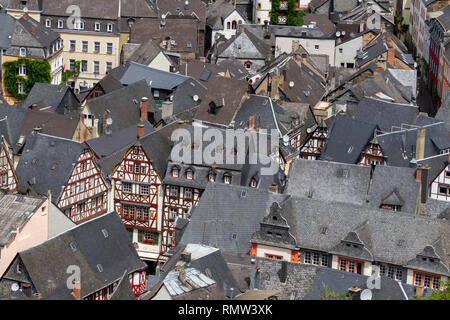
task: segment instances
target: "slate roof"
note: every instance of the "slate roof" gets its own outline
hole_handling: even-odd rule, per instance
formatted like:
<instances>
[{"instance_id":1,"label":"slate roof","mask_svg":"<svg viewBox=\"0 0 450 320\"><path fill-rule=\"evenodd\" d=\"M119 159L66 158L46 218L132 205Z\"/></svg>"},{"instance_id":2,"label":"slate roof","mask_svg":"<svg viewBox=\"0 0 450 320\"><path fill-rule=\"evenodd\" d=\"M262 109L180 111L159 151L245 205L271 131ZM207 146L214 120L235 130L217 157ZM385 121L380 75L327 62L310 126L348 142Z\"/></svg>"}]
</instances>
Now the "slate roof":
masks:
<instances>
[{"instance_id":1,"label":"slate roof","mask_svg":"<svg viewBox=\"0 0 450 320\"><path fill-rule=\"evenodd\" d=\"M328 34L334 32L336 28L334 24L328 19L328 15L324 14L318 14L310 13L306 15L303 18L304 25L308 25L313 24L317 26L324 34Z\"/></svg>"},{"instance_id":2,"label":"slate roof","mask_svg":"<svg viewBox=\"0 0 450 320\"><path fill-rule=\"evenodd\" d=\"M326 267L319 267L315 277L311 286L312 288L309 293L304 296L302 300L321 300L323 295L326 294L324 287L324 283L331 291L343 294L347 294L350 288L357 287L363 290L367 288L367 281L369 277L353 273L351 273ZM415 288L411 285L403 283L399 284L399 282L389 277L382 276L380 280L380 289L376 290L372 290L372 300L406 300L412 297L415 297ZM403 289L407 296L407 299L403 293ZM301 264L296 267L298 268L302 268Z\"/></svg>"},{"instance_id":3,"label":"slate roof","mask_svg":"<svg viewBox=\"0 0 450 320\"><path fill-rule=\"evenodd\" d=\"M243 23L246 23L246 14L240 12L239 7L235 7L230 1L226 0L219 0L214 2L208 7L206 17L206 24L213 30L224 30L224 26L223 22L235 9L244 19Z\"/></svg>"},{"instance_id":4,"label":"slate roof","mask_svg":"<svg viewBox=\"0 0 450 320\"><path fill-rule=\"evenodd\" d=\"M230 125L233 118L241 104L246 94L248 87L247 81L233 79L228 78L224 78L219 81L215 82L213 86L209 86L208 91L198 108L196 113L194 119L204 121L210 123L226 126ZM211 113L209 104L213 101L219 101L223 101L223 106L217 109L215 113ZM233 91L233 95L229 93Z\"/></svg>"},{"instance_id":5,"label":"slate roof","mask_svg":"<svg viewBox=\"0 0 450 320\"><path fill-rule=\"evenodd\" d=\"M165 17L170 20L171 16L176 16L185 17L192 16L199 20L201 25L200 29L204 29L204 25L206 21L206 5L200 0L190 0L187 7L185 4L185 2L177 0L157 0L157 7L158 5L160 15L171 13Z\"/></svg>"},{"instance_id":6,"label":"slate roof","mask_svg":"<svg viewBox=\"0 0 450 320\"><path fill-rule=\"evenodd\" d=\"M14 145L17 141L19 137L20 131L28 113L30 109L25 109L18 107L9 105L5 103L0 103L0 134L3 135L10 146Z\"/></svg>"},{"instance_id":7,"label":"slate roof","mask_svg":"<svg viewBox=\"0 0 450 320\"><path fill-rule=\"evenodd\" d=\"M28 221L46 200L46 198L40 197L30 197L2 192L0 194L0 246L3 247L8 246L15 237L17 229L23 228Z\"/></svg>"},{"instance_id":8,"label":"slate roof","mask_svg":"<svg viewBox=\"0 0 450 320\"><path fill-rule=\"evenodd\" d=\"M121 17L146 18L154 18L158 17L156 5L150 1L144 0L121 0ZM125 20L127 19L122 19Z\"/></svg>"},{"instance_id":9,"label":"slate roof","mask_svg":"<svg viewBox=\"0 0 450 320\"><path fill-rule=\"evenodd\" d=\"M356 60L355 61L358 68L364 65L374 59L378 57L389 50L388 46L382 41L379 41L357 54Z\"/></svg>"},{"instance_id":10,"label":"slate roof","mask_svg":"<svg viewBox=\"0 0 450 320\"><path fill-rule=\"evenodd\" d=\"M450 229L447 221L414 215L409 213L386 210L363 208L359 206L306 198L290 198L283 204L282 215L287 221L290 227L288 232L295 237L298 248L330 252L347 237L350 233L354 233L364 245L363 249L369 252L374 258L369 260L404 266L408 266L421 255L424 249L429 246L433 246L435 255L442 259L415 269L433 273L448 274L448 253L450 248L449 235ZM353 253L347 252L343 255L355 258L356 251L352 249ZM325 229L325 233L321 232Z\"/></svg>"},{"instance_id":11,"label":"slate roof","mask_svg":"<svg viewBox=\"0 0 450 320\"><path fill-rule=\"evenodd\" d=\"M435 118L442 121L445 125L450 136L450 94L447 94L447 96L443 101L441 105L436 114Z\"/></svg>"},{"instance_id":12,"label":"slate roof","mask_svg":"<svg viewBox=\"0 0 450 320\"><path fill-rule=\"evenodd\" d=\"M397 191L404 201L402 210L411 213L415 213L416 206L419 195L419 189L420 183L415 181L415 168L403 168L384 166L376 166L373 173L371 167L315 160L296 159L291 165L285 193L298 197L304 197L310 199L315 199L325 201L334 201L378 209L383 202L392 192Z\"/></svg>"},{"instance_id":13,"label":"slate roof","mask_svg":"<svg viewBox=\"0 0 450 320\"><path fill-rule=\"evenodd\" d=\"M232 57L240 59L264 59L272 54L272 48L268 45L261 39L255 35L249 30L244 28L243 31L234 35L228 40L224 44L219 45L217 53L217 57L222 58ZM253 50L256 49L256 52Z\"/></svg>"},{"instance_id":14,"label":"slate roof","mask_svg":"<svg viewBox=\"0 0 450 320\"><path fill-rule=\"evenodd\" d=\"M218 248L223 252L246 254L249 252L251 235L259 228L259 222L265 214L273 201L281 202L287 196L279 194L257 190L258 189L215 183L209 183L202 196L198 204L191 212L191 220L182 237L181 244L186 244L190 243L199 244L212 245ZM242 197L242 191L247 191L246 197Z\"/></svg>"},{"instance_id":15,"label":"slate roof","mask_svg":"<svg viewBox=\"0 0 450 320\"><path fill-rule=\"evenodd\" d=\"M187 80L188 77L178 74L163 71L130 61L123 65L111 70L109 74L115 77L124 85L128 85L145 79L147 83L150 84L153 89L159 89L172 90L183 82Z\"/></svg>"},{"instance_id":16,"label":"slate roof","mask_svg":"<svg viewBox=\"0 0 450 320\"><path fill-rule=\"evenodd\" d=\"M438 155L419 160L417 160L417 165L419 166L421 165L430 167L428 174L428 179L429 183L430 183L436 179L437 177L442 171L449 163L449 155L447 154Z\"/></svg>"},{"instance_id":17,"label":"slate roof","mask_svg":"<svg viewBox=\"0 0 450 320\"><path fill-rule=\"evenodd\" d=\"M57 203L65 185L84 147L82 143L62 138L32 132L28 137L26 147L23 151L22 155L16 169L16 173L19 181L18 186L19 193L27 193L30 189L39 194L46 195L49 189L51 190L53 203Z\"/></svg>"},{"instance_id":18,"label":"slate roof","mask_svg":"<svg viewBox=\"0 0 450 320\"><path fill-rule=\"evenodd\" d=\"M38 111L40 110L30 110L26 113L26 117L20 129L19 137L23 136L25 139L21 144L14 143L16 144L12 146L15 154L20 152L26 142L26 137L35 129L40 128L40 133L63 138L70 139L74 138L79 122L79 118L77 117L62 115L57 113L52 110Z\"/></svg>"},{"instance_id":19,"label":"slate roof","mask_svg":"<svg viewBox=\"0 0 450 320\"><path fill-rule=\"evenodd\" d=\"M140 45L139 45L137 49L135 49L131 55L125 59L125 62L129 61L133 61L140 64L147 65L151 64L152 61L161 53L163 53L166 58L171 62L170 58L165 55L164 52L161 47L160 47L152 41L148 41L144 43Z\"/></svg>"},{"instance_id":20,"label":"slate roof","mask_svg":"<svg viewBox=\"0 0 450 320\"><path fill-rule=\"evenodd\" d=\"M153 41L158 45L163 47L162 41L167 40L174 40L177 45L173 46L167 47L167 51L174 52L196 53L198 49L198 30L202 28L197 19L193 17L180 17L177 15L165 19L165 24L164 28L160 28L160 19L143 19L135 23L132 28L130 42L135 43L144 43L148 41Z\"/></svg>"},{"instance_id":21,"label":"slate roof","mask_svg":"<svg viewBox=\"0 0 450 320\"><path fill-rule=\"evenodd\" d=\"M420 110L416 107L408 105L391 103L378 99L364 97L366 98L361 99L356 109L354 119L377 125L383 132L390 132L393 126L399 127L403 124L414 124Z\"/></svg>"},{"instance_id":22,"label":"slate roof","mask_svg":"<svg viewBox=\"0 0 450 320\"><path fill-rule=\"evenodd\" d=\"M41 0L28 0L26 4L24 5L21 0L0 0L0 5L4 7L5 8L13 10L23 10L26 6L29 11L41 11L43 7L43 1Z\"/></svg>"},{"instance_id":23,"label":"slate roof","mask_svg":"<svg viewBox=\"0 0 450 320\"><path fill-rule=\"evenodd\" d=\"M11 40L10 35L11 37L13 33L15 28L15 19L10 15L6 13L2 12L0 12L0 30L2 30L2 32L0 35L0 48L2 49L6 49L10 47L11 45Z\"/></svg>"},{"instance_id":24,"label":"slate roof","mask_svg":"<svg viewBox=\"0 0 450 320\"><path fill-rule=\"evenodd\" d=\"M87 0L77 0L76 5L80 7L81 13L81 18L94 18L98 19L100 16L102 19L115 20L118 18L119 8L119 1L101 0L97 1L95 6L93 6L91 1ZM73 0L45 0L42 14L47 15L56 16L67 17L71 16L71 13L67 13L66 10L69 6L73 4Z\"/></svg>"},{"instance_id":25,"label":"slate roof","mask_svg":"<svg viewBox=\"0 0 450 320\"><path fill-rule=\"evenodd\" d=\"M378 141L385 156L387 156L387 165L394 166L399 166L406 167L410 165L410 162L415 156L417 137L417 128L413 128L409 129L405 129L383 134L377 136ZM441 151L450 147L450 139L446 133L445 127L443 123L434 123L423 126L426 128L425 137L425 141L424 158L428 158L434 156L439 155ZM416 123L417 126L422 125Z\"/></svg>"},{"instance_id":26,"label":"slate roof","mask_svg":"<svg viewBox=\"0 0 450 320\"><path fill-rule=\"evenodd\" d=\"M21 106L24 108L30 108L34 103L38 105L39 109L47 109L48 107L52 107L52 109L61 113L63 112L63 109L68 109L68 111L75 111L79 109L79 102L77 98L69 101L70 105L61 105L66 95L70 94L75 97L72 90L69 86L61 85L57 85L45 83L35 83L32 88L26 99Z\"/></svg>"},{"instance_id":27,"label":"slate roof","mask_svg":"<svg viewBox=\"0 0 450 320\"><path fill-rule=\"evenodd\" d=\"M51 294L55 290L60 290L59 299L71 296L71 290L66 287L67 269L71 264L79 266L81 273L81 298L85 297L121 279L126 269L127 274L146 269L146 265L140 260L120 217L116 212L111 212L83 223L39 245L23 251L18 254L22 261L36 290L44 297ZM76 246L76 250L71 249L71 244ZM108 234L105 238L103 230ZM102 271L98 270L101 266Z\"/></svg>"},{"instance_id":28,"label":"slate roof","mask_svg":"<svg viewBox=\"0 0 450 320\"><path fill-rule=\"evenodd\" d=\"M111 128L113 133L123 130L137 124L141 118L140 103L143 97L147 97L149 105L148 111L156 110L156 107L151 89L146 81L142 80L119 89L99 97L88 100L85 106L94 117L99 120L99 126L102 126L103 118L108 109L109 111L109 115L113 121Z\"/></svg>"},{"instance_id":29,"label":"slate roof","mask_svg":"<svg viewBox=\"0 0 450 320\"><path fill-rule=\"evenodd\" d=\"M336 115L328 133L327 139L322 151L320 159L323 160L353 164L356 164L360 159L362 153L374 135L376 127L376 125L352 119L346 116Z\"/></svg>"},{"instance_id":30,"label":"slate roof","mask_svg":"<svg viewBox=\"0 0 450 320\"><path fill-rule=\"evenodd\" d=\"M98 158L106 157L127 146L136 141L137 135L137 128L136 124L117 132L107 135L85 141L85 142L91 149ZM143 121L144 127L144 135L150 134L155 131L155 128L147 121Z\"/></svg>"}]
</instances>

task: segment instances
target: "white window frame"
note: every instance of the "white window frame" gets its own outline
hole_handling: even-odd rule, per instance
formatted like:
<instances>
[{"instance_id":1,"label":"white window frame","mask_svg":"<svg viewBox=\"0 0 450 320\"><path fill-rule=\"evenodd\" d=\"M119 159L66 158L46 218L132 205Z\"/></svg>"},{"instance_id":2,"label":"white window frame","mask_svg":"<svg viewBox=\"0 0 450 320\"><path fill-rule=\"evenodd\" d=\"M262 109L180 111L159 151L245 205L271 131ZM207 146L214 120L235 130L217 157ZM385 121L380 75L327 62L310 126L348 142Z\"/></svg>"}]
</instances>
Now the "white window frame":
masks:
<instances>
[{"instance_id":1,"label":"white window frame","mask_svg":"<svg viewBox=\"0 0 450 320\"><path fill-rule=\"evenodd\" d=\"M114 24L112 23L108 23L107 28L107 32L113 32L114 26Z\"/></svg>"},{"instance_id":2,"label":"white window frame","mask_svg":"<svg viewBox=\"0 0 450 320\"><path fill-rule=\"evenodd\" d=\"M27 48L21 47L19 51L19 55L22 57L26 57L27 50L25 49Z\"/></svg>"},{"instance_id":3,"label":"white window frame","mask_svg":"<svg viewBox=\"0 0 450 320\"><path fill-rule=\"evenodd\" d=\"M100 31L101 30L101 26L100 22L95 22L94 26L94 30L96 31Z\"/></svg>"},{"instance_id":4,"label":"white window frame","mask_svg":"<svg viewBox=\"0 0 450 320\"><path fill-rule=\"evenodd\" d=\"M100 62L98 61L93 61L93 73L96 74L100 74ZM96 66L98 66L98 71L96 71Z\"/></svg>"},{"instance_id":5,"label":"white window frame","mask_svg":"<svg viewBox=\"0 0 450 320\"><path fill-rule=\"evenodd\" d=\"M63 29L64 27L64 21L62 20L58 20L58 29Z\"/></svg>"},{"instance_id":6,"label":"white window frame","mask_svg":"<svg viewBox=\"0 0 450 320\"><path fill-rule=\"evenodd\" d=\"M27 76L27 65L25 64L23 64L19 66L19 70L18 75L21 76Z\"/></svg>"},{"instance_id":7,"label":"white window frame","mask_svg":"<svg viewBox=\"0 0 450 320\"><path fill-rule=\"evenodd\" d=\"M45 25L47 28L51 28L51 19L46 19Z\"/></svg>"},{"instance_id":8,"label":"white window frame","mask_svg":"<svg viewBox=\"0 0 450 320\"><path fill-rule=\"evenodd\" d=\"M24 87L23 89L23 84L20 82L18 82L17 85L17 89L19 94L25 94Z\"/></svg>"}]
</instances>

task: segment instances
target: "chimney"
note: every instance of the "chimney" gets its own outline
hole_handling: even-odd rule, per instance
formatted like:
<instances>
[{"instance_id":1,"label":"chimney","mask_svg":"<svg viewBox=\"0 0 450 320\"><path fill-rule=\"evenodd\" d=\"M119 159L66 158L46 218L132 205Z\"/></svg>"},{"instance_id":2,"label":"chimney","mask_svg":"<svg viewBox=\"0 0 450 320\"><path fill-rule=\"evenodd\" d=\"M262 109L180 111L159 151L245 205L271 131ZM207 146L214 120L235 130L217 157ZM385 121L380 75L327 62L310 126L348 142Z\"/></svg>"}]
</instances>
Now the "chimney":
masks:
<instances>
[{"instance_id":1,"label":"chimney","mask_svg":"<svg viewBox=\"0 0 450 320\"><path fill-rule=\"evenodd\" d=\"M142 122L137 125L137 139L139 139L143 137L144 135L145 127L143 123Z\"/></svg>"},{"instance_id":2,"label":"chimney","mask_svg":"<svg viewBox=\"0 0 450 320\"><path fill-rule=\"evenodd\" d=\"M39 109L37 104L32 104L31 109L36 111L37 110Z\"/></svg>"},{"instance_id":3,"label":"chimney","mask_svg":"<svg viewBox=\"0 0 450 320\"><path fill-rule=\"evenodd\" d=\"M31 31L32 35L35 35L36 31L36 26L33 24L32 23L32 27Z\"/></svg>"},{"instance_id":4,"label":"chimney","mask_svg":"<svg viewBox=\"0 0 450 320\"><path fill-rule=\"evenodd\" d=\"M392 66L396 65L395 64L395 49L389 49L387 53L387 63L388 63Z\"/></svg>"},{"instance_id":5,"label":"chimney","mask_svg":"<svg viewBox=\"0 0 450 320\"><path fill-rule=\"evenodd\" d=\"M38 127L36 127L32 130L37 133L38 133L42 131L42 128Z\"/></svg>"},{"instance_id":6,"label":"chimney","mask_svg":"<svg viewBox=\"0 0 450 320\"><path fill-rule=\"evenodd\" d=\"M253 115L252 114L249 118L249 129L254 129L255 127L255 116Z\"/></svg>"},{"instance_id":7,"label":"chimney","mask_svg":"<svg viewBox=\"0 0 450 320\"><path fill-rule=\"evenodd\" d=\"M73 295L77 301L81 299L81 286L80 281L76 280L75 280L73 282Z\"/></svg>"},{"instance_id":8,"label":"chimney","mask_svg":"<svg viewBox=\"0 0 450 320\"><path fill-rule=\"evenodd\" d=\"M426 128L422 127L421 127L417 129L416 152L416 157L415 157L417 161L423 159L424 157L425 140L426 132Z\"/></svg>"},{"instance_id":9,"label":"chimney","mask_svg":"<svg viewBox=\"0 0 450 320\"><path fill-rule=\"evenodd\" d=\"M148 98L146 97L142 97L141 102L141 120L143 121L147 121L148 119Z\"/></svg>"},{"instance_id":10,"label":"chimney","mask_svg":"<svg viewBox=\"0 0 450 320\"><path fill-rule=\"evenodd\" d=\"M178 121L177 128L180 129L181 129L183 124L184 124L184 121Z\"/></svg>"},{"instance_id":11,"label":"chimney","mask_svg":"<svg viewBox=\"0 0 450 320\"><path fill-rule=\"evenodd\" d=\"M180 255L180 259L186 263L189 263L191 260L191 253L186 251L182 251Z\"/></svg>"},{"instance_id":12,"label":"chimney","mask_svg":"<svg viewBox=\"0 0 450 320\"><path fill-rule=\"evenodd\" d=\"M178 278L179 280L182 284L186 283L186 272L184 268L182 268L179 272Z\"/></svg>"},{"instance_id":13,"label":"chimney","mask_svg":"<svg viewBox=\"0 0 450 320\"><path fill-rule=\"evenodd\" d=\"M420 192L420 197L421 203L425 203L427 202L428 190L428 181L429 169L430 169L428 165L424 166L421 166L417 167L416 172L416 181L421 183Z\"/></svg>"},{"instance_id":14,"label":"chimney","mask_svg":"<svg viewBox=\"0 0 450 320\"><path fill-rule=\"evenodd\" d=\"M26 11L23 15L23 17L26 21L29 17L29 15Z\"/></svg>"},{"instance_id":15,"label":"chimney","mask_svg":"<svg viewBox=\"0 0 450 320\"><path fill-rule=\"evenodd\" d=\"M48 189L47 195L49 203L52 201L52 194L50 189Z\"/></svg>"}]
</instances>

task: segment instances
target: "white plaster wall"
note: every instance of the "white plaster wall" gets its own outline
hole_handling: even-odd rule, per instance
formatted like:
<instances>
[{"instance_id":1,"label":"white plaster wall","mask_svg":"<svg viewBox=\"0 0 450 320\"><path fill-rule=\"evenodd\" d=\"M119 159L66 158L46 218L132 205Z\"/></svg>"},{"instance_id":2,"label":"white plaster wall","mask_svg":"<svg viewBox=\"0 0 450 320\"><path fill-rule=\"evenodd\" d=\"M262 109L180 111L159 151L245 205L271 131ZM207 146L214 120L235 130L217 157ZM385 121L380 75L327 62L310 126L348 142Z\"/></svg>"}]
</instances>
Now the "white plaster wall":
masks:
<instances>
[{"instance_id":1,"label":"white plaster wall","mask_svg":"<svg viewBox=\"0 0 450 320\"><path fill-rule=\"evenodd\" d=\"M342 62L343 64L344 62L344 66L347 67L347 63L355 63L355 59L357 51L357 50L361 50L362 46L362 37L358 37L358 38L353 39L344 43L336 45L335 50L335 60L334 65L338 67L340 67ZM339 49L342 49L342 53L339 52Z\"/></svg>"},{"instance_id":2,"label":"white plaster wall","mask_svg":"<svg viewBox=\"0 0 450 320\"><path fill-rule=\"evenodd\" d=\"M334 67L335 55L335 40L331 39L310 39L300 38L280 37L276 37L276 50L275 55L277 57L284 52L288 53L288 54L292 52L292 45L293 41L297 41L306 49L309 54L324 54L329 56L330 65ZM319 49L315 49L315 45L319 45Z\"/></svg>"},{"instance_id":3,"label":"white plaster wall","mask_svg":"<svg viewBox=\"0 0 450 320\"><path fill-rule=\"evenodd\" d=\"M265 254L269 254L273 255L282 256L283 260L290 261L291 259L291 251L290 249L274 247L258 244L257 247L257 253L256 253L258 257L265 257Z\"/></svg>"}]
</instances>

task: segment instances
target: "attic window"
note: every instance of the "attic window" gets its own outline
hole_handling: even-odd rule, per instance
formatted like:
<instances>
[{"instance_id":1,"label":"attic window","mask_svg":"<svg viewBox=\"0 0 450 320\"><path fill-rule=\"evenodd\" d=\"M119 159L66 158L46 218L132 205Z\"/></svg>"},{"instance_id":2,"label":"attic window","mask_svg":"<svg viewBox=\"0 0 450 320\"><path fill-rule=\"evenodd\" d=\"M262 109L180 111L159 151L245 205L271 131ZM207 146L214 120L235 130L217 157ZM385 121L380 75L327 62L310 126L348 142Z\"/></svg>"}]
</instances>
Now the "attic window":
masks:
<instances>
[{"instance_id":1,"label":"attic window","mask_svg":"<svg viewBox=\"0 0 450 320\"><path fill-rule=\"evenodd\" d=\"M274 217L273 215L272 220L277 221L277 217L275 215Z\"/></svg>"},{"instance_id":2,"label":"attic window","mask_svg":"<svg viewBox=\"0 0 450 320\"><path fill-rule=\"evenodd\" d=\"M235 233L232 234L232 239L237 239L237 234Z\"/></svg>"},{"instance_id":3,"label":"attic window","mask_svg":"<svg viewBox=\"0 0 450 320\"><path fill-rule=\"evenodd\" d=\"M179 169L177 167L173 167L172 170L172 177L179 177Z\"/></svg>"},{"instance_id":4,"label":"attic window","mask_svg":"<svg viewBox=\"0 0 450 320\"><path fill-rule=\"evenodd\" d=\"M77 249L76 243L74 242L70 242L69 245L72 251L76 251Z\"/></svg>"},{"instance_id":5,"label":"attic window","mask_svg":"<svg viewBox=\"0 0 450 320\"><path fill-rule=\"evenodd\" d=\"M21 263L19 261L16 266L16 273L18 274L22 274L23 268Z\"/></svg>"},{"instance_id":6,"label":"attic window","mask_svg":"<svg viewBox=\"0 0 450 320\"><path fill-rule=\"evenodd\" d=\"M327 229L329 229L325 226L321 228L321 234L326 234L327 233Z\"/></svg>"}]
</instances>

